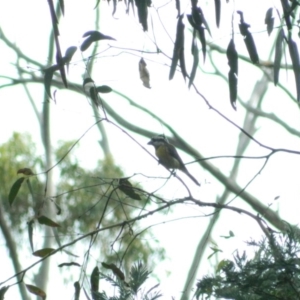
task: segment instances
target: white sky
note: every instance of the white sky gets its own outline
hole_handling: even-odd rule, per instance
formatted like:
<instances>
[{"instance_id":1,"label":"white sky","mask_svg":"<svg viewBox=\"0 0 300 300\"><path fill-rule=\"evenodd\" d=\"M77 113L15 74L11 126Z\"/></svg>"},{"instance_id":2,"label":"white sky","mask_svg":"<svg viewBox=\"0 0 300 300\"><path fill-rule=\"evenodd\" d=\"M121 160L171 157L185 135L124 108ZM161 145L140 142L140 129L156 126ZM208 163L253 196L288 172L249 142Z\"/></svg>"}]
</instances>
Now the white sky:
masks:
<instances>
[{"instance_id":1,"label":"white sky","mask_svg":"<svg viewBox=\"0 0 300 300\"><path fill-rule=\"evenodd\" d=\"M173 81L168 80L169 67L165 65L166 59L155 54L145 56L151 76L151 90L145 89L139 79L138 68L139 57L129 54L120 54L121 50L104 53L96 62L93 78L98 85L106 84L127 95L165 120L194 147L206 156L233 155L239 131L206 107L205 103L184 85L181 74L177 72ZM205 215L209 212L206 208L197 208L187 205L182 205L171 214L151 217L143 221L143 226L159 223L152 229L165 248L169 259L159 264L154 271L161 280L161 290L166 297L174 296L178 299L197 244L209 220ZM5 2L0 12L1 27L5 34L30 56L46 65L49 31L51 26L47 1L21 1L11 0ZM269 162L267 167L248 189L265 204L271 204L274 209L280 209L281 215L293 224L298 224L299 198L299 187L297 175L300 164L298 156L277 154ZM66 91L57 91L56 104L51 104L53 144L60 140L78 139L86 129L94 123L92 111L84 95L79 95ZM123 13L123 3L119 3L116 17L112 18L106 2L101 2L100 31L117 39L117 41L98 44L99 52L106 48L108 44L119 47L140 49L155 51L152 32L143 33L137 19ZM0 112L0 125L3 129L0 138L1 143L6 141L14 131L31 133L36 143L40 143L39 128L31 107L21 87L0 90L2 105ZM166 176L166 171L155 162L146 152L113 126L106 126L110 140L110 144L116 163L121 165L126 175L140 172L152 176ZM219 255L219 259L230 258L232 253L251 237L258 238L262 233L253 220L225 210L214 232L213 239L224 252ZM95 1L75 1L65 0L66 13L59 25L63 52L69 46L82 44L82 33L95 28L93 18ZM280 9L280 1L242 1L235 1L236 8L245 11L245 21L251 25L259 54L263 59L267 58L275 33L269 39L265 31L264 16L267 9L273 5ZM229 102L227 85L220 78L198 73L197 86L215 107L239 125L243 125L244 111L238 103L238 112L233 111ZM281 90L270 85L263 107L268 112L273 112L299 130L299 111ZM270 146L299 150L299 139L292 137L273 123L260 120L257 124L257 139ZM168 133L158 122L134 109L123 99L113 94L108 94L103 97L127 120L153 131ZM187 166L191 173L202 182L202 187L196 188L183 174L195 197L201 200L214 202L223 191L218 182L198 165L194 164ZM221 30L216 30L212 6L203 1L199 1L207 17L213 33L212 41L226 48L230 38L230 20L233 7L232 0L228 5L222 0ZM98 133L95 129L90 131L80 143L78 156L83 166L92 167L101 156L98 146ZM248 100L254 85L261 75L256 69L240 62L239 91L244 100ZM153 8L149 11L156 27L156 38L162 50L171 57L174 45L157 21L157 15ZM58 290L60 298L73 299L73 287L71 283L65 289L62 280L51 281L47 292L49 299L55 298ZM0 42L0 66L1 74L14 76L14 57ZM263 163L244 160L240 169L239 182L243 187L256 173ZM171 3L159 11L161 18L166 24L166 29L174 41L175 28L174 24L175 4ZM72 60L77 63L70 66L68 78L81 84L84 68L79 50ZM185 192L177 183L176 179L172 179L161 193L173 198L185 196ZM281 71L280 79L295 94L293 74ZM40 109L42 104L43 86L31 85L31 90ZM216 260L204 260L198 277L212 271L211 266ZM215 162L219 168L228 174L231 160L224 159ZM245 155L260 155L266 152L252 143ZM191 68L190 53L190 37L186 34L186 55L188 72ZM241 37L236 35L238 53L247 54ZM223 57L217 63L226 75L228 71L227 59ZM32 258L28 245L24 268L37 259ZM9 265L4 273L0 271L0 282L13 273ZM15 287L7 292L7 299L17 299ZM229 229L235 233L234 239L224 240L219 235L228 235ZM143 178L141 182L146 188L155 186L151 180ZM240 198L232 203L242 208L250 209ZM1 257L7 255L4 241L0 245ZM55 267L61 261L60 255L56 255L52 262ZM139 142L146 146L147 140L134 135ZM191 216L195 217L172 222L166 221ZM191 11L188 4L182 7L187 14ZM192 161L189 157L181 154L184 161ZM87 57L91 50L87 50L82 56ZM211 71L208 62L203 68ZM279 195L280 199L274 202L274 198ZM59 275L54 267L55 277ZM126 146L126 159L123 151ZM203 64L201 53L199 61ZM166 278L166 271L171 273ZM120 55L111 57L112 53ZM44 151L40 148L41 157ZM90 270L95 266L91 263Z\"/></svg>"}]
</instances>

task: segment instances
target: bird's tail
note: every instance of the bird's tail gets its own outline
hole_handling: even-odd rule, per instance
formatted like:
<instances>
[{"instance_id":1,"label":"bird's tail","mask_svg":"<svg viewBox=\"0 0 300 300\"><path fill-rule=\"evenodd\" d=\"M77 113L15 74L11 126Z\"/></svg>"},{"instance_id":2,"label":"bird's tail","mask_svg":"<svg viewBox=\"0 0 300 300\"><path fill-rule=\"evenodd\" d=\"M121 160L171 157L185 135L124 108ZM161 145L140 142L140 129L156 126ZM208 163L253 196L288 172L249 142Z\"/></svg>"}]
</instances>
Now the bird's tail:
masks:
<instances>
[{"instance_id":1,"label":"bird's tail","mask_svg":"<svg viewBox=\"0 0 300 300\"><path fill-rule=\"evenodd\" d=\"M193 180L196 185L200 186L200 183L194 178L196 177L194 177L189 173L187 169L183 169L185 170L181 170L192 180Z\"/></svg>"}]
</instances>

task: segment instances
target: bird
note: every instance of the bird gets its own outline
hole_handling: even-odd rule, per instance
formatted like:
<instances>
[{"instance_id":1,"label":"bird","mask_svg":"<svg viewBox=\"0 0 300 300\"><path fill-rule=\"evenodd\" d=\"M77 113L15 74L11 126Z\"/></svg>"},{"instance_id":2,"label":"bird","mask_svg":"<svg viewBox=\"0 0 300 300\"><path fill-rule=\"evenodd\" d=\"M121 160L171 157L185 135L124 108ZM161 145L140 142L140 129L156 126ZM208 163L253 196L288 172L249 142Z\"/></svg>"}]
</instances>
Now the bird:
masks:
<instances>
[{"instance_id":1,"label":"bird","mask_svg":"<svg viewBox=\"0 0 300 300\"><path fill-rule=\"evenodd\" d=\"M164 135L157 135L159 136L152 137L150 141L149 140L148 145L153 145L155 149L155 153L158 159L159 163L168 169L178 169L184 173L199 186L200 186L199 182L190 174L179 155L175 147L175 146L168 142Z\"/></svg>"}]
</instances>

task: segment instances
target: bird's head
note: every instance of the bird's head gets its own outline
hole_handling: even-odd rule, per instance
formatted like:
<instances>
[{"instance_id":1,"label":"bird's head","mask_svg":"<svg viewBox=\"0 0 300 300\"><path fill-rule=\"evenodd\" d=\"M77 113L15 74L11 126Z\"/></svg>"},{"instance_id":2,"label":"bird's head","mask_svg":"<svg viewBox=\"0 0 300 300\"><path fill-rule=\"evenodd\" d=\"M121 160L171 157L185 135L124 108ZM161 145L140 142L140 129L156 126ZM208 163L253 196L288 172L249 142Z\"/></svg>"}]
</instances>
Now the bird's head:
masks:
<instances>
[{"instance_id":1,"label":"bird's head","mask_svg":"<svg viewBox=\"0 0 300 300\"><path fill-rule=\"evenodd\" d=\"M156 148L166 144L168 143L164 135L157 135L159 136L152 137L150 141L149 140L148 145L152 145Z\"/></svg>"}]
</instances>

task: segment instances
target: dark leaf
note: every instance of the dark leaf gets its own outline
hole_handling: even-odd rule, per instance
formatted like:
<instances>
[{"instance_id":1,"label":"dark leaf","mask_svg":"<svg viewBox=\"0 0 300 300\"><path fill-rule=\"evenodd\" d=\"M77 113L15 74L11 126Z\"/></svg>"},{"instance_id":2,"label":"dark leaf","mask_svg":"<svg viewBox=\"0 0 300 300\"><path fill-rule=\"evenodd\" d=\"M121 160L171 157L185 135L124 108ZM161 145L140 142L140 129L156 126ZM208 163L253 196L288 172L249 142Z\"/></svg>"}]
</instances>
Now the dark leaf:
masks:
<instances>
[{"instance_id":1,"label":"dark leaf","mask_svg":"<svg viewBox=\"0 0 300 300\"><path fill-rule=\"evenodd\" d=\"M94 292L98 292L99 290L99 270L97 266L96 266L92 272L90 282L91 280L91 290L92 294Z\"/></svg>"},{"instance_id":2,"label":"dark leaf","mask_svg":"<svg viewBox=\"0 0 300 300\"><path fill-rule=\"evenodd\" d=\"M181 52L180 50L179 63L181 70L184 80L186 80L187 74L185 62L184 53L184 47Z\"/></svg>"},{"instance_id":3,"label":"dark leaf","mask_svg":"<svg viewBox=\"0 0 300 300\"><path fill-rule=\"evenodd\" d=\"M193 63L192 69L189 80L189 88L190 88L194 81L196 74L198 66L199 60L199 52L197 44L197 41L194 36L192 43L192 47Z\"/></svg>"},{"instance_id":4,"label":"dark leaf","mask_svg":"<svg viewBox=\"0 0 300 300\"><path fill-rule=\"evenodd\" d=\"M182 21L183 17L183 13L178 19L177 26L176 38L174 46L172 61L171 67L170 69L169 80L171 80L174 76L176 69L179 58L180 60L181 52L183 52L184 46L184 29L185 27Z\"/></svg>"},{"instance_id":5,"label":"dark leaf","mask_svg":"<svg viewBox=\"0 0 300 300\"><path fill-rule=\"evenodd\" d=\"M17 179L12 186L10 190L8 198L10 206L11 205L12 205L18 193L21 186L25 179L25 177L24 177Z\"/></svg>"},{"instance_id":6,"label":"dark leaf","mask_svg":"<svg viewBox=\"0 0 300 300\"><path fill-rule=\"evenodd\" d=\"M78 281L77 280L74 284L75 291L74 300L79 300L80 296L80 285Z\"/></svg>"},{"instance_id":7,"label":"dark leaf","mask_svg":"<svg viewBox=\"0 0 300 300\"><path fill-rule=\"evenodd\" d=\"M238 83L238 56L237 52L235 48L235 44L233 38L232 38L227 48L227 54L228 62L230 69L228 73L229 88L230 96L230 100L232 107L236 110L237 89Z\"/></svg>"},{"instance_id":8,"label":"dark leaf","mask_svg":"<svg viewBox=\"0 0 300 300\"><path fill-rule=\"evenodd\" d=\"M289 36L288 43L290 55L292 62L295 79L297 94L297 100L299 103L300 99L300 64L298 48L296 43L292 40L291 36Z\"/></svg>"},{"instance_id":9,"label":"dark leaf","mask_svg":"<svg viewBox=\"0 0 300 300\"><path fill-rule=\"evenodd\" d=\"M86 77L88 78L85 78L83 83L83 87L85 90L85 85L89 84L93 84L91 85L94 86L94 82L90 77Z\"/></svg>"},{"instance_id":10,"label":"dark leaf","mask_svg":"<svg viewBox=\"0 0 300 300\"><path fill-rule=\"evenodd\" d=\"M33 244L33 228L34 220L31 220L27 222L28 231L28 235L31 248L32 251L34 251Z\"/></svg>"},{"instance_id":11,"label":"dark leaf","mask_svg":"<svg viewBox=\"0 0 300 300\"><path fill-rule=\"evenodd\" d=\"M113 17L115 13L117 8L117 0L113 0L113 10L112 15Z\"/></svg>"},{"instance_id":12,"label":"dark leaf","mask_svg":"<svg viewBox=\"0 0 300 300\"><path fill-rule=\"evenodd\" d=\"M59 224L58 224L45 216L41 216L37 218L38 222L41 224L46 225L52 227L59 227Z\"/></svg>"},{"instance_id":13,"label":"dark leaf","mask_svg":"<svg viewBox=\"0 0 300 300\"><path fill-rule=\"evenodd\" d=\"M216 23L216 24L218 28L220 24L221 10L221 1L219 0L215 0L215 7Z\"/></svg>"},{"instance_id":14,"label":"dark leaf","mask_svg":"<svg viewBox=\"0 0 300 300\"><path fill-rule=\"evenodd\" d=\"M115 39L109 36L107 36L103 34L98 31L87 31L83 36L83 37L87 37L83 42L80 48L82 52L88 49L92 43L101 40L115 40Z\"/></svg>"},{"instance_id":15,"label":"dark leaf","mask_svg":"<svg viewBox=\"0 0 300 300\"><path fill-rule=\"evenodd\" d=\"M139 194L138 195L130 182L127 178L120 178L119 181L119 189L126 195L135 200L141 200L141 198Z\"/></svg>"},{"instance_id":16,"label":"dark leaf","mask_svg":"<svg viewBox=\"0 0 300 300\"><path fill-rule=\"evenodd\" d=\"M58 265L58 267L72 266L76 266L81 267L81 265L75 262L71 262L69 263L63 263Z\"/></svg>"},{"instance_id":17,"label":"dark leaf","mask_svg":"<svg viewBox=\"0 0 300 300\"><path fill-rule=\"evenodd\" d=\"M180 10L181 12L180 5L180 0L175 0L176 9L178 13L177 16L178 19L181 13Z\"/></svg>"},{"instance_id":18,"label":"dark leaf","mask_svg":"<svg viewBox=\"0 0 300 300\"><path fill-rule=\"evenodd\" d=\"M196 25L196 27L202 27L202 28L207 30L210 36L211 36L211 32L207 22L204 16L202 9L199 7L193 7L192 10L192 15L194 22Z\"/></svg>"},{"instance_id":19,"label":"dark leaf","mask_svg":"<svg viewBox=\"0 0 300 300\"><path fill-rule=\"evenodd\" d=\"M70 47L66 50L65 57L64 55L63 60L63 61L65 65L66 63L67 67L70 62L73 56L77 50L77 47L76 46L72 46Z\"/></svg>"},{"instance_id":20,"label":"dark leaf","mask_svg":"<svg viewBox=\"0 0 300 300\"><path fill-rule=\"evenodd\" d=\"M269 36L273 30L274 26L273 7L272 9L272 7L268 9L266 13L265 19L265 23L267 26L267 31Z\"/></svg>"},{"instance_id":21,"label":"dark leaf","mask_svg":"<svg viewBox=\"0 0 300 300\"><path fill-rule=\"evenodd\" d=\"M54 201L55 208L56 206L57 212L56 211L57 215L60 215L62 210L61 211L61 207L55 202Z\"/></svg>"},{"instance_id":22,"label":"dark leaf","mask_svg":"<svg viewBox=\"0 0 300 300\"><path fill-rule=\"evenodd\" d=\"M288 0L281 0L281 2L283 10L283 14L287 28L289 29L287 30L291 30L292 28L292 23L290 18L291 16L292 11Z\"/></svg>"},{"instance_id":23,"label":"dark leaf","mask_svg":"<svg viewBox=\"0 0 300 300\"><path fill-rule=\"evenodd\" d=\"M94 87L90 87L89 91L90 97L92 100L92 101L96 106L97 108L99 105L100 101L98 97L98 93L97 89L93 86Z\"/></svg>"},{"instance_id":24,"label":"dark leaf","mask_svg":"<svg viewBox=\"0 0 300 300\"><path fill-rule=\"evenodd\" d=\"M259 61L259 59L254 41L254 40L251 33L250 33L248 29L250 26L250 25L244 22L243 13L244 12L238 11L237 12L239 15L240 13L240 22L239 26L241 34L243 35L245 44L251 60L254 63L258 63Z\"/></svg>"},{"instance_id":25,"label":"dark leaf","mask_svg":"<svg viewBox=\"0 0 300 300\"><path fill-rule=\"evenodd\" d=\"M26 177L32 176L35 175L31 169L29 168L21 168L23 169L19 169L17 172L17 174L22 174Z\"/></svg>"},{"instance_id":26,"label":"dark leaf","mask_svg":"<svg viewBox=\"0 0 300 300\"><path fill-rule=\"evenodd\" d=\"M108 264L104 262L101 263L104 268L112 270L112 271L116 277L117 276L120 280L124 280L125 279L125 275L124 274L116 265L112 263L113 264Z\"/></svg>"},{"instance_id":27,"label":"dark leaf","mask_svg":"<svg viewBox=\"0 0 300 300\"><path fill-rule=\"evenodd\" d=\"M279 78L279 74L281 63L282 54L283 48L283 41L285 36L284 34L284 30L281 28L278 33L278 35L276 41L275 50L274 69L274 84L277 85Z\"/></svg>"},{"instance_id":28,"label":"dark leaf","mask_svg":"<svg viewBox=\"0 0 300 300\"><path fill-rule=\"evenodd\" d=\"M187 15L187 17L190 23L197 32L198 34L198 36L202 46L203 55L203 59L205 62L206 54L206 47L205 28L203 22L203 16L201 12L203 11L201 9L199 12L199 8L195 8L193 9L192 10L192 15Z\"/></svg>"},{"instance_id":29,"label":"dark leaf","mask_svg":"<svg viewBox=\"0 0 300 300\"><path fill-rule=\"evenodd\" d=\"M54 72L60 69L59 68L57 65L54 65L50 67L46 69L45 68L44 83L44 84L46 92L51 99L52 99L51 92L50 87L51 89L51 84Z\"/></svg>"},{"instance_id":30,"label":"dark leaf","mask_svg":"<svg viewBox=\"0 0 300 300\"><path fill-rule=\"evenodd\" d=\"M45 248L43 249L38 250L34 252L33 251L33 255L39 257L44 257L46 256L55 250L56 249L50 248Z\"/></svg>"},{"instance_id":31,"label":"dark leaf","mask_svg":"<svg viewBox=\"0 0 300 300\"><path fill-rule=\"evenodd\" d=\"M63 15L64 15L65 11L65 10L64 7L65 9L64 4L64 0L59 0L60 7Z\"/></svg>"},{"instance_id":32,"label":"dark leaf","mask_svg":"<svg viewBox=\"0 0 300 300\"><path fill-rule=\"evenodd\" d=\"M139 62L139 70L140 78L142 81L144 86L148 88L151 88L150 83L150 75L148 70L146 66L148 66L142 57Z\"/></svg>"},{"instance_id":33,"label":"dark leaf","mask_svg":"<svg viewBox=\"0 0 300 300\"><path fill-rule=\"evenodd\" d=\"M4 295L7 291L9 287L10 286L3 286L0 290L0 300L4 300Z\"/></svg>"},{"instance_id":34,"label":"dark leaf","mask_svg":"<svg viewBox=\"0 0 300 300\"><path fill-rule=\"evenodd\" d=\"M26 287L29 292L37 296L39 296L43 299L46 299L46 293L41 289L35 286L27 284L25 284Z\"/></svg>"},{"instance_id":35,"label":"dark leaf","mask_svg":"<svg viewBox=\"0 0 300 300\"><path fill-rule=\"evenodd\" d=\"M148 15L148 7L147 9L148 4L148 0L135 0L135 4L137 8L138 12L138 15L139 21L142 25L144 31L147 31L148 29L148 25L147 21Z\"/></svg>"},{"instance_id":36,"label":"dark leaf","mask_svg":"<svg viewBox=\"0 0 300 300\"><path fill-rule=\"evenodd\" d=\"M97 92L102 93L108 93L112 92L112 88L106 85L101 85L103 86L99 86L96 88Z\"/></svg>"}]
</instances>

